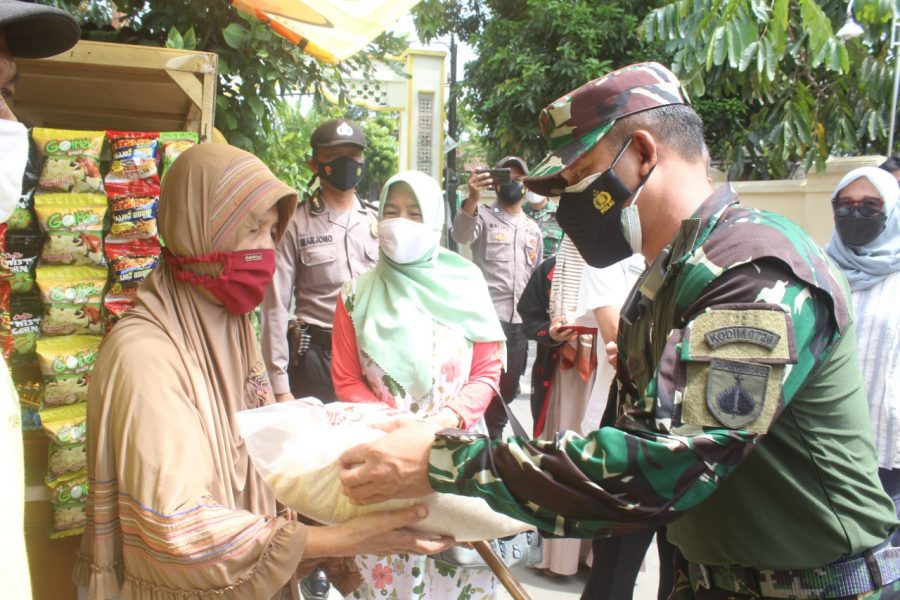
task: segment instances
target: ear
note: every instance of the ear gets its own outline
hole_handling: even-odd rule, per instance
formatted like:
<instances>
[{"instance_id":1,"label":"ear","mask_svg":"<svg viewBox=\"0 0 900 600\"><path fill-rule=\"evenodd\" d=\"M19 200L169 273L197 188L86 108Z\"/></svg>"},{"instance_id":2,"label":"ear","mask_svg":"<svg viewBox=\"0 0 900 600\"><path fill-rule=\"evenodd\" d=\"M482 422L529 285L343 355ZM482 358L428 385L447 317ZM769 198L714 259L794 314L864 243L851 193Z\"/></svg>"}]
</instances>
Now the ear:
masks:
<instances>
[{"instance_id":1,"label":"ear","mask_svg":"<svg viewBox=\"0 0 900 600\"><path fill-rule=\"evenodd\" d=\"M310 168L313 173L317 173L317 168L318 164L314 156L311 156L307 162L308 167Z\"/></svg>"},{"instance_id":2,"label":"ear","mask_svg":"<svg viewBox=\"0 0 900 600\"><path fill-rule=\"evenodd\" d=\"M639 176L643 178L657 163L659 158L657 152L658 146L656 141L651 132L641 129L634 132L631 145L639 154L641 163L639 171Z\"/></svg>"}]
</instances>

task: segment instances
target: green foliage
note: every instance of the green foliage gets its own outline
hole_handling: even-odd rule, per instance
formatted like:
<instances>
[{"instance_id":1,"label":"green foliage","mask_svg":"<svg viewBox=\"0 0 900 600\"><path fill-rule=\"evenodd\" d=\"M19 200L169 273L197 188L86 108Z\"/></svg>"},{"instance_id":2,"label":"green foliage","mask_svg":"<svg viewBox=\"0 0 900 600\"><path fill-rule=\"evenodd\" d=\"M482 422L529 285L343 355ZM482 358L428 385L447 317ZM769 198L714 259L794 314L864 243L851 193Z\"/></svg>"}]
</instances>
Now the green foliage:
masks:
<instances>
[{"instance_id":1,"label":"green foliage","mask_svg":"<svg viewBox=\"0 0 900 600\"><path fill-rule=\"evenodd\" d=\"M846 17L846 3L829 0L679 0L652 11L643 22L642 33L647 39L661 44L673 56L672 65L702 114L705 108L718 116L708 123L714 157L724 158L732 177L775 178L790 176L795 169L823 168L827 156L884 152L891 88L889 41L891 12L889 0L857 0L854 4L856 17L867 31L863 37L844 42L834 35ZM728 123L729 118L744 124L730 133L729 139L716 139L715 121Z\"/></svg>"},{"instance_id":2,"label":"green foliage","mask_svg":"<svg viewBox=\"0 0 900 600\"><path fill-rule=\"evenodd\" d=\"M542 108L563 94L619 66L657 54L653 49L647 47L634 35L644 14L658 3L621 0L598 2L563 0L425 0L415 12L419 36L426 37L454 32L475 48L477 57L467 65L463 91L463 102L474 117L474 130L482 135L487 157L491 161L509 154L524 156L531 164L540 159L546 151L547 145L538 132L537 117Z\"/></svg>"},{"instance_id":3,"label":"green foliage","mask_svg":"<svg viewBox=\"0 0 900 600\"><path fill-rule=\"evenodd\" d=\"M266 154L268 141L279 139L279 132L274 129L276 106L281 95L306 91L321 100L323 87L345 96L344 77L357 70L367 74L372 72L374 60L385 55L398 53L406 48L406 41L384 33L365 49L339 66L326 65L306 54L255 18L242 15L225 2L193 2L189 0L116 0L115 4L101 0L44 0L77 15L82 22L83 37L96 40L203 50L217 53L219 57L219 80L216 104L216 126L231 143L260 155ZM125 26L113 27L114 19Z\"/></svg>"}]
</instances>

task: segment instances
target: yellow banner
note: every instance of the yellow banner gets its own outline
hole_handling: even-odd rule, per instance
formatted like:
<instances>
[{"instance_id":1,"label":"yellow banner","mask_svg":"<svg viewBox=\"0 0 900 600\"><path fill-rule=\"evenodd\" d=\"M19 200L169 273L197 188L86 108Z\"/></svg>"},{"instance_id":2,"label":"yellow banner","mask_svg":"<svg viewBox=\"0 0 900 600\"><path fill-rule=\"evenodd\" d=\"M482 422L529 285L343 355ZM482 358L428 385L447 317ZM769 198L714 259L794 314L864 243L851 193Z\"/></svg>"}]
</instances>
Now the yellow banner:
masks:
<instances>
[{"instance_id":1,"label":"yellow banner","mask_svg":"<svg viewBox=\"0 0 900 600\"><path fill-rule=\"evenodd\" d=\"M345 60L363 48L382 32L406 14L420 0L232 0L235 8L252 15L269 24L272 29L298 46L305 52L325 62L336 63Z\"/></svg>"}]
</instances>

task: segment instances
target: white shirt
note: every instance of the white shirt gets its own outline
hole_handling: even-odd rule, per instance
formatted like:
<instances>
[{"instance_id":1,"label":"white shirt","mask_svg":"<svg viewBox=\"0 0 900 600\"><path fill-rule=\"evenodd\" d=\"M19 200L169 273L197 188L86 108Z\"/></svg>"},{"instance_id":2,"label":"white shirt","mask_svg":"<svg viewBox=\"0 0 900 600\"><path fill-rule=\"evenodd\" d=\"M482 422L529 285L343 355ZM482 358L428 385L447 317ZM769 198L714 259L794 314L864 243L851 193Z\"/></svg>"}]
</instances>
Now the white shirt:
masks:
<instances>
[{"instance_id":1,"label":"white shirt","mask_svg":"<svg viewBox=\"0 0 900 600\"><path fill-rule=\"evenodd\" d=\"M620 308L646 266L642 255L636 254L629 258L602 269L586 266L582 274L581 285L578 298L579 325L598 326L593 314L593 309L611 306ZM615 371L608 362L603 348L610 340L598 340L598 357L595 381L582 425L582 431L586 433L596 430L604 412Z\"/></svg>"}]
</instances>

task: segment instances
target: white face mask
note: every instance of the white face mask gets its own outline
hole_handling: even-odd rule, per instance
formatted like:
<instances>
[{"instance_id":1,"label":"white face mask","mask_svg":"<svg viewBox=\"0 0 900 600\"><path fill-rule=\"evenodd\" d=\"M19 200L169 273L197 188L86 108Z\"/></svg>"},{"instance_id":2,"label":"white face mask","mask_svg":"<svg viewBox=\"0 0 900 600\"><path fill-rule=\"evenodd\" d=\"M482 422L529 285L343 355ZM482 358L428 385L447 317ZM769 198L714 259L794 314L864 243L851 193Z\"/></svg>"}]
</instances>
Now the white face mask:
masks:
<instances>
[{"instance_id":1,"label":"white face mask","mask_svg":"<svg viewBox=\"0 0 900 600\"><path fill-rule=\"evenodd\" d=\"M391 260L399 264L408 264L420 261L432 253L437 243L439 233L426 224L403 218L392 218L381 221L378 225L378 234L381 251Z\"/></svg>"},{"instance_id":2,"label":"white face mask","mask_svg":"<svg viewBox=\"0 0 900 600\"><path fill-rule=\"evenodd\" d=\"M627 207L623 208L620 217L621 224L623 233L626 240L635 254L641 253L642 249L642 234L637 204L638 199L643 188L642 184L636 191L632 201Z\"/></svg>"},{"instance_id":3,"label":"white face mask","mask_svg":"<svg viewBox=\"0 0 900 600\"><path fill-rule=\"evenodd\" d=\"M6 222L14 210L21 195L22 181L28 157L29 151L27 130L24 125L18 122L0 119L0 223Z\"/></svg>"},{"instance_id":4,"label":"white face mask","mask_svg":"<svg viewBox=\"0 0 900 600\"><path fill-rule=\"evenodd\" d=\"M537 205L541 204L545 201L545 197L537 195L533 192L527 190L526 197L526 202L531 205Z\"/></svg>"}]
</instances>

